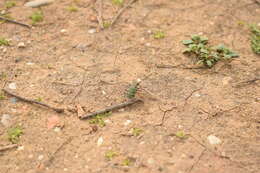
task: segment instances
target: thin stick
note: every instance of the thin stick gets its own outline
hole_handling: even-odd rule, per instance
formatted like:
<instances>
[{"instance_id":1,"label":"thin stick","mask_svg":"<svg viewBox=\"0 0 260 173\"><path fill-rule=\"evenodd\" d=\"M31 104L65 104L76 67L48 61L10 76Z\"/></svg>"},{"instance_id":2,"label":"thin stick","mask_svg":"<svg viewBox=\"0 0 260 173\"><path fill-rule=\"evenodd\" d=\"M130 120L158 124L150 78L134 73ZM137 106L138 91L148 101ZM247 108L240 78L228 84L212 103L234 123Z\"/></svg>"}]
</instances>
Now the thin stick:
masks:
<instances>
[{"instance_id":1,"label":"thin stick","mask_svg":"<svg viewBox=\"0 0 260 173\"><path fill-rule=\"evenodd\" d=\"M31 26L27 24L26 24L13 20L0 16L0 20L3 20L11 23L20 25L24 27L31 28Z\"/></svg>"},{"instance_id":2,"label":"thin stick","mask_svg":"<svg viewBox=\"0 0 260 173\"><path fill-rule=\"evenodd\" d=\"M115 105L111 106L101 110L79 117L81 119L88 119L93 117L99 114L107 113L108 112L122 108L132 105L138 102L142 102L141 101L140 99L133 99L128 101Z\"/></svg>"},{"instance_id":3,"label":"thin stick","mask_svg":"<svg viewBox=\"0 0 260 173\"><path fill-rule=\"evenodd\" d=\"M13 145L8 145L0 148L0 152L3 151L17 147L19 146L16 144L11 144Z\"/></svg>"},{"instance_id":4,"label":"thin stick","mask_svg":"<svg viewBox=\"0 0 260 173\"><path fill-rule=\"evenodd\" d=\"M168 112L172 111L175 107L176 109L176 106L171 107L170 109L164 110L160 107L162 106L159 106L159 109L163 112L163 116L161 120L161 123L160 123L155 126L162 126L164 123L165 118L167 113Z\"/></svg>"},{"instance_id":5,"label":"thin stick","mask_svg":"<svg viewBox=\"0 0 260 173\"><path fill-rule=\"evenodd\" d=\"M60 113L64 112L64 109L58 108L53 107L44 103L33 100L28 99L12 93L9 91L5 89L2 89L5 93L11 96L15 97L20 100L25 102L33 104L37 104L48 108L53 110L58 113Z\"/></svg>"},{"instance_id":6,"label":"thin stick","mask_svg":"<svg viewBox=\"0 0 260 173\"><path fill-rule=\"evenodd\" d=\"M240 82L235 86L237 87L246 86L244 85L249 85L258 81L259 79L260 81L260 78L256 78L254 79L253 79L245 81Z\"/></svg>"},{"instance_id":7,"label":"thin stick","mask_svg":"<svg viewBox=\"0 0 260 173\"><path fill-rule=\"evenodd\" d=\"M118 19L126 9L132 5L133 3L137 1L138 0L131 0L131 1L122 8L121 8L117 14L113 19L111 23L111 26L113 26Z\"/></svg>"},{"instance_id":8,"label":"thin stick","mask_svg":"<svg viewBox=\"0 0 260 173\"><path fill-rule=\"evenodd\" d=\"M98 8L97 12L98 12L97 18L99 25L100 29L104 29L104 27L102 15L103 3L102 4L103 0L98 0Z\"/></svg>"}]
</instances>

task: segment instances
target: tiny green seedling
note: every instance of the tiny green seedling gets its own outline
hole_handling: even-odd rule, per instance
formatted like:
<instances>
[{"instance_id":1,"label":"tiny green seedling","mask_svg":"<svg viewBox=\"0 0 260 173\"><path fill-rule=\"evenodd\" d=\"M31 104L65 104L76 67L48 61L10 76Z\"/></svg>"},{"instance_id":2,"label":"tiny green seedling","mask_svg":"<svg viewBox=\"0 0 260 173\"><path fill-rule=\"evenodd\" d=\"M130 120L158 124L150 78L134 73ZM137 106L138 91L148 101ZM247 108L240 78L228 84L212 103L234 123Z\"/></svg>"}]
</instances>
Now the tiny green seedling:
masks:
<instances>
[{"instance_id":1,"label":"tiny green seedling","mask_svg":"<svg viewBox=\"0 0 260 173\"><path fill-rule=\"evenodd\" d=\"M8 9L13 7L16 6L16 2L14 1L8 1L5 3L5 7Z\"/></svg>"},{"instance_id":2,"label":"tiny green seedling","mask_svg":"<svg viewBox=\"0 0 260 173\"><path fill-rule=\"evenodd\" d=\"M122 6L124 2L124 0L112 0L112 3L116 5Z\"/></svg>"},{"instance_id":3,"label":"tiny green seedling","mask_svg":"<svg viewBox=\"0 0 260 173\"><path fill-rule=\"evenodd\" d=\"M157 39L161 39L165 38L166 35L164 31L162 31L158 30L160 31L155 31L153 35L154 38Z\"/></svg>"},{"instance_id":4,"label":"tiny green seedling","mask_svg":"<svg viewBox=\"0 0 260 173\"><path fill-rule=\"evenodd\" d=\"M111 114L111 112L107 112L109 113L101 114L100 114L94 117L90 120L89 121L90 124L95 124L100 126L101 127L107 126L106 125L104 119L106 117L110 116Z\"/></svg>"},{"instance_id":5,"label":"tiny green seedling","mask_svg":"<svg viewBox=\"0 0 260 173\"><path fill-rule=\"evenodd\" d=\"M253 52L257 54L260 54L260 28L255 25L251 25L250 27L251 31L251 47Z\"/></svg>"},{"instance_id":6,"label":"tiny green seedling","mask_svg":"<svg viewBox=\"0 0 260 173\"><path fill-rule=\"evenodd\" d=\"M41 102L42 100L41 96L40 98L39 96L36 100L36 101Z\"/></svg>"},{"instance_id":7,"label":"tiny green seedling","mask_svg":"<svg viewBox=\"0 0 260 173\"><path fill-rule=\"evenodd\" d=\"M132 134L133 136L137 136L141 135L142 132L143 134L143 130L139 128L133 128L132 130Z\"/></svg>"},{"instance_id":8,"label":"tiny green seedling","mask_svg":"<svg viewBox=\"0 0 260 173\"><path fill-rule=\"evenodd\" d=\"M78 10L78 9L75 5L71 5L66 8L69 12L77 12Z\"/></svg>"},{"instance_id":9,"label":"tiny green seedling","mask_svg":"<svg viewBox=\"0 0 260 173\"><path fill-rule=\"evenodd\" d=\"M195 56L198 60L197 64L202 64L207 67L211 68L214 65L220 60L229 60L233 58L240 56L228 48L223 45L219 45L215 47L211 47L207 45L208 43L208 38L206 37L201 36L197 35L193 35L190 40L183 40L183 42L182 43L188 47L182 52L192 55L196 55Z\"/></svg>"},{"instance_id":10,"label":"tiny green seedling","mask_svg":"<svg viewBox=\"0 0 260 173\"><path fill-rule=\"evenodd\" d=\"M131 164L131 160L128 158L124 159L122 162L122 166L130 166Z\"/></svg>"},{"instance_id":11,"label":"tiny green seedling","mask_svg":"<svg viewBox=\"0 0 260 173\"><path fill-rule=\"evenodd\" d=\"M0 93L0 100L4 100L5 98L4 94L1 92Z\"/></svg>"},{"instance_id":12,"label":"tiny green seedling","mask_svg":"<svg viewBox=\"0 0 260 173\"><path fill-rule=\"evenodd\" d=\"M111 160L115 157L118 156L118 153L114 151L110 150L105 153L105 158L109 160Z\"/></svg>"},{"instance_id":13,"label":"tiny green seedling","mask_svg":"<svg viewBox=\"0 0 260 173\"><path fill-rule=\"evenodd\" d=\"M176 132L175 136L181 139L186 139L187 137L187 136L183 131L180 131Z\"/></svg>"},{"instance_id":14,"label":"tiny green seedling","mask_svg":"<svg viewBox=\"0 0 260 173\"><path fill-rule=\"evenodd\" d=\"M8 139L13 143L17 143L18 142L20 137L23 133L22 128L18 126L16 127L10 128L8 131Z\"/></svg>"},{"instance_id":15,"label":"tiny green seedling","mask_svg":"<svg viewBox=\"0 0 260 173\"><path fill-rule=\"evenodd\" d=\"M9 41L4 38L0 37L0 46L9 46L10 45Z\"/></svg>"},{"instance_id":16,"label":"tiny green seedling","mask_svg":"<svg viewBox=\"0 0 260 173\"><path fill-rule=\"evenodd\" d=\"M110 27L111 26L111 22L110 21L106 21L103 23L103 27L106 29Z\"/></svg>"},{"instance_id":17,"label":"tiny green seedling","mask_svg":"<svg viewBox=\"0 0 260 173\"><path fill-rule=\"evenodd\" d=\"M127 90L126 96L128 97L126 98L133 99L135 97L138 90L138 85L139 87L140 82L134 82L134 83L130 85L130 86Z\"/></svg>"},{"instance_id":18,"label":"tiny green seedling","mask_svg":"<svg viewBox=\"0 0 260 173\"><path fill-rule=\"evenodd\" d=\"M37 11L35 12L29 17L32 21L33 26L34 25L38 23L43 21L43 13L41 11Z\"/></svg>"}]
</instances>

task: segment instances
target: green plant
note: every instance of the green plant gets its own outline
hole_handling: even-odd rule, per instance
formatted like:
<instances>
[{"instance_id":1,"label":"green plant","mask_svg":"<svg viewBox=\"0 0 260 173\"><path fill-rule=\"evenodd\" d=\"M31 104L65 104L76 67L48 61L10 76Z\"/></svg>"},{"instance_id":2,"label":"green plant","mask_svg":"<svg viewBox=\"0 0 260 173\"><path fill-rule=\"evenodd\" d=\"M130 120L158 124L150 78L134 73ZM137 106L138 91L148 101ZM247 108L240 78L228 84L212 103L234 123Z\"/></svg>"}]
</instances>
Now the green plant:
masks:
<instances>
[{"instance_id":1,"label":"green plant","mask_svg":"<svg viewBox=\"0 0 260 173\"><path fill-rule=\"evenodd\" d=\"M10 45L9 41L4 38L0 37L0 46L9 46Z\"/></svg>"},{"instance_id":2,"label":"green plant","mask_svg":"<svg viewBox=\"0 0 260 173\"><path fill-rule=\"evenodd\" d=\"M16 6L16 2L14 1L7 1L5 4L5 6L8 10L8 8L12 8L12 7Z\"/></svg>"},{"instance_id":3,"label":"green plant","mask_svg":"<svg viewBox=\"0 0 260 173\"><path fill-rule=\"evenodd\" d=\"M78 10L78 9L75 5L71 5L66 8L66 9L71 12L77 12Z\"/></svg>"},{"instance_id":4,"label":"green plant","mask_svg":"<svg viewBox=\"0 0 260 173\"><path fill-rule=\"evenodd\" d=\"M114 151L110 150L105 153L105 158L109 160L111 160L115 157L118 156L118 153Z\"/></svg>"},{"instance_id":5,"label":"green plant","mask_svg":"<svg viewBox=\"0 0 260 173\"><path fill-rule=\"evenodd\" d=\"M132 131L132 135L135 136L139 136L142 132L143 134L143 130L139 128L133 128Z\"/></svg>"},{"instance_id":6,"label":"green plant","mask_svg":"<svg viewBox=\"0 0 260 173\"><path fill-rule=\"evenodd\" d=\"M41 11L37 11L35 12L29 17L32 21L33 26L34 25L38 23L38 22L42 22L43 20L43 13Z\"/></svg>"},{"instance_id":7,"label":"green plant","mask_svg":"<svg viewBox=\"0 0 260 173\"><path fill-rule=\"evenodd\" d=\"M103 24L103 26L105 29L110 27L111 26L111 22L109 21L105 21Z\"/></svg>"},{"instance_id":8,"label":"green plant","mask_svg":"<svg viewBox=\"0 0 260 173\"><path fill-rule=\"evenodd\" d=\"M125 0L112 0L112 3L116 5L121 5L119 6L123 5L124 1Z\"/></svg>"},{"instance_id":9,"label":"green plant","mask_svg":"<svg viewBox=\"0 0 260 173\"><path fill-rule=\"evenodd\" d=\"M182 52L194 55L195 55L198 60L197 64L202 64L210 68L214 65L220 60L229 60L233 58L240 56L223 45L219 45L215 47L208 46L208 38L206 37L201 36L197 35L192 35L190 40L183 40L183 42L182 43L188 47Z\"/></svg>"},{"instance_id":10,"label":"green plant","mask_svg":"<svg viewBox=\"0 0 260 173\"><path fill-rule=\"evenodd\" d=\"M106 117L110 116L111 114L111 112L107 112L109 113L100 114L94 117L90 120L89 121L90 124L95 124L100 126L101 127L107 126L106 125L104 119Z\"/></svg>"},{"instance_id":11,"label":"green plant","mask_svg":"<svg viewBox=\"0 0 260 173\"><path fill-rule=\"evenodd\" d=\"M0 92L0 100L6 99L5 98L5 97L3 93L4 92Z\"/></svg>"},{"instance_id":12,"label":"green plant","mask_svg":"<svg viewBox=\"0 0 260 173\"><path fill-rule=\"evenodd\" d=\"M187 136L183 131L180 131L176 132L175 136L181 139L183 139L187 138Z\"/></svg>"},{"instance_id":13,"label":"green plant","mask_svg":"<svg viewBox=\"0 0 260 173\"><path fill-rule=\"evenodd\" d=\"M127 89L127 93L126 94L127 98L131 99L134 98L137 92L139 84L141 83L139 82L133 82L135 83L131 84L129 88Z\"/></svg>"},{"instance_id":14,"label":"green plant","mask_svg":"<svg viewBox=\"0 0 260 173\"><path fill-rule=\"evenodd\" d=\"M122 166L129 166L131 164L131 160L128 158L124 159L122 162Z\"/></svg>"},{"instance_id":15,"label":"green plant","mask_svg":"<svg viewBox=\"0 0 260 173\"><path fill-rule=\"evenodd\" d=\"M251 35L251 47L254 53L259 54L260 54L260 28L255 25L250 25Z\"/></svg>"},{"instance_id":16,"label":"green plant","mask_svg":"<svg viewBox=\"0 0 260 173\"><path fill-rule=\"evenodd\" d=\"M18 126L11 128L8 130L8 138L12 143L16 143L18 142L20 137L23 133L22 128Z\"/></svg>"},{"instance_id":17,"label":"green plant","mask_svg":"<svg viewBox=\"0 0 260 173\"><path fill-rule=\"evenodd\" d=\"M35 99L37 100L35 101L41 102L43 100L41 99L43 98L39 97Z\"/></svg>"},{"instance_id":18,"label":"green plant","mask_svg":"<svg viewBox=\"0 0 260 173\"><path fill-rule=\"evenodd\" d=\"M153 35L154 38L156 39L160 39L165 38L166 35L164 31L162 31L158 30L160 31L155 31Z\"/></svg>"}]
</instances>

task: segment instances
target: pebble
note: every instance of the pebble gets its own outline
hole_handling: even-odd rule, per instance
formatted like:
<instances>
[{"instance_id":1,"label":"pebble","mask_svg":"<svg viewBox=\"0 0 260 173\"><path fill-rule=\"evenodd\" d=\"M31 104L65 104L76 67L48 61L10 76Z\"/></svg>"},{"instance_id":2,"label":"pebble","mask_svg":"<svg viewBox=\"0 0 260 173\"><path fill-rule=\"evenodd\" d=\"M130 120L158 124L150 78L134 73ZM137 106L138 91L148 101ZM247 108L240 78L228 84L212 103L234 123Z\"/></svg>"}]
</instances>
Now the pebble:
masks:
<instances>
[{"instance_id":1,"label":"pebble","mask_svg":"<svg viewBox=\"0 0 260 173\"><path fill-rule=\"evenodd\" d=\"M33 0L35 1L31 1L24 4L24 6L29 7L35 8L38 7L52 3L54 0Z\"/></svg>"},{"instance_id":2,"label":"pebble","mask_svg":"<svg viewBox=\"0 0 260 173\"><path fill-rule=\"evenodd\" d=\"M147 47L151 46L151 43L147 43L145 44Z\"/></svg>"},{"instance_id":3,"label":"pebble","mask_svg":"<svg viewBox=\"0 0 260 173\"><path fill-rule=\"evenodd\" d=\"M19 42L18 44L18 48L25 48L26 47L24 42Z\"/></svg>"},{"instance_id":4,"label":"pebble","mask_svg":"<svg viewBox=\"0 0 260 173\"><path fill-rule=\"evenodd\" d=\"M99 137L97 143L97 145L98 147L102 145L104 140L103 141L103 137Z\"/></svg>"},{"instance_id":5,"label":"pebble","mask_svg":"<svg viewBox=\"0 0 260 173\"><path fill-rule=\"evenodd\" d=\"M16 83L11 83L8 85L9 89L11 89L15 90L16 88Z\"/></svg>"},{"instance_id":6,"label":"pebble","mask_svg":"<svg viewBox=\"0 0 260 173\"><path fill-rule=\"evenodd\" d=\"M96 29L92 28L93 29L89 29L88 32L89 34L93 34L96 33Z\"/></svg>"},{"instance_id":7,"label":"pebble","mask_svg":"<svg viewBox=\"0 0 260 173\"><path fill-rule=\"evenodd\" d=\"M45 157L43 155L39 155L38 158L38 160L41 160Z\"/></svg>"},{"instance_id":8,"label":"pebble","mask_svg":"<svg viewBox=\"0 0 260 173\"><path fill-rule=\"evenodd\" d=\"M125 126L127 126L132 123L132 120L126 120L124 123Z\"/></svg>"},{"instance_id":9,"label":"pebble","mask_svg":"<svg viewBox=\"0 0 260 173\"><path fill-rule=\"evenodd\" d=\"M65 29L61 29L60 33L61 32L62 33L66 33L68 31Z\"/></svg>"},{"instance_id":10,"label":"pebble","mask_svg":"<svg viewBox=\"0 0 260 173\"><path fill-rule=\"evenodd\" d=\"M194 95L195 97L199 97L202 96L198 93L195 93Z\"/></svg>"},{"instance_id":11,"label":"pebble","mask_svg":"<svg viewBox=\"0 0 260 173\"><path fill-rule=\"evenodd\" d=\"M24 146L20 146L16 149L19 151L20 151L24 150Z\"/></svg>"},{"instance_id":12,"label":"pebble","mask_svg":"<svg viewBox=\"0 0 260 173\"><path fill-rule=\"evenodd\" d=\"M3 114L1 118L1 122L5 127L9 127L11 124L11 119L12 119L10 115L8 114Z\"/></svg>"},{"instance_id":13,"label":"pebble","mask_svg":"<svg viewBox=\"0 0 260 173\"><path fill-rule=\"evenodd\" d=\"M207 138L210 144L214 145L222 143L221 142L221 140L217 137L213 135L209 135Z\"/></svg>"},{"instance_id":14,"label":"pebble","mask_svg":"<svg viewBox=\"0 0 260 173\"><path fill-rule=\"evenodd\" d=\"M60 132L61 130L61 128L59 127L55 127L54 130L56 132Z\"/></svg>"},{"instance_id":15,"label":"pebble","mask_svg":"<svg viewBox=\"0 0 260 173\"><path fill-rule=\"evenodd\" d=\"M27 62L26 65L30 65L30 66L35 64L31 62Z\"/></svg>"},{"instance_id":16,"label":"pebble","mask_svg":"<svg viewBox=\"0 0 260 173\"><path fill-rule=\"evenodd\" d=\"M33 154L31 154L27 157L30 159L32 159L33 158Z\"/></svg>"}]
</instances>

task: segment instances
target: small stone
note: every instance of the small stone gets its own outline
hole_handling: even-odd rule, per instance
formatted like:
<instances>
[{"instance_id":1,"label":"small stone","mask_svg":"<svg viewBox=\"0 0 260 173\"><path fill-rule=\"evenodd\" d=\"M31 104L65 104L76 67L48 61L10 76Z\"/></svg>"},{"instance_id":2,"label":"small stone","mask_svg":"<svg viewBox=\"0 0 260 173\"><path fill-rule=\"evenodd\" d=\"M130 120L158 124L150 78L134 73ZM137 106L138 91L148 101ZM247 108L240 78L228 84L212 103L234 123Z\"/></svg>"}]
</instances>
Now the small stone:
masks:
<instances>
[{"instance_id":1,"label":"small stone","mask_svg":"<svg viewBox=\"0 0 260 173\"><path fill-rule=\"evenodd\" d=\"M151 43L146 43L145 45L148 47L152 46L151 45Z\"/></svg>"},{"instance_id":2,"label":"small stone","mask_svg":"<svg viewBox=\"0 0 260 173\"><path fill-rule=\"evenodd\" d=\"M125 110L126 109L122 108L117 111L119 112L124 112Z\"/></svg>"},{"instance_id":3,"label":"small stone","mask_svg":"<svg viewBox=\"0 0 260 173\"><path fill-rule=\"evenodd\" d=\"M32 159L33 158L33 154L31 154L27 157L30 159Z\"/></svg>"},{"instance_id":4,"label":"small stone","mask_svg":"<svg viewBox=\"0 0 260 173\"><path fill-rule=\"evenodd\" d=\"M62 33L66 33L68 31L65 29L61 29L60 32Z\"/></svg>"},{"instance_id":5,"label":"small stone","mask_svg":"<svg viewBox=\"0 0 260 173\"><path fill-rule=\"evenodd\" d=\"M2 50L4 54L5 53L7 52L7 48L5 48Z\"/></svg>"},{"instance_id":6,"label":"small stone","mask_svg":"<svg viewBox=\"0 0 260 173\"><path fill-rule=\"evenodd\" d=\"M102 94L105 95L106 95L106 92L102 90Z\"/></svg>"},{"instance_id":7,"label":"small stone","mask_svg":"<svg viewBox=\"0 0 260 173\"><path fill-rule=\"evenodd\" d=\"M103 141L103 137L99 137L97 143L97 145L98 147L102 145L104 140Z\"/></svg>"},{"instance_id":8,"label":"small stone","mask_svg":"<svg viewBox=\"0 0 260 173\"><path fill-rule=\"evenodd\" d=\"M1 118L1 122L5 127L9 127L11 124L11 119L12 119L10 115L8 114L3 114Z\"/></svg>"},{"instance_id":9,"label":"small stone","mask_svg":"<svg viewBox=\"0 0 260 173\"><path fill-rule=\"evenodd\" d=\"M133 122L130 120L126 120L124 123L125 126L127 126Z\"/></svg>"},{"instance_id":10,"label":"small stone","mask_svg":"<svg viewBox=\"0 0 260 173\"><path fill-rule=\"evenodd\" d=\"M18 44L18 48L25 48L26 47L24 42L19 42Z\"/></svg>"},{"instance_id":11,"label":"small stone","mask_svg":"<svg viewBox=\"0 0 260 173\"><path fill-rule=\"evenodd\" d=\"M153 32L151 30L147 30L147 33L151 34Z\"/></svg>"},{"instance_id":12,"label":"small stone","mask_svg":"<svg viewBox=\"0 0 260 173\"><path fill-rule=\"evenodd\" d=\"M24 150L24 146L20 146L16 149L19 151L20 151Z\"/></svg>"},{"instance_id":13,"label":"small stone","mask_svg":"<svg viewBox=\"0 0 260 173\"><path fill-rule=\"evenodd\" d=\"M65 172L69 170L66 168L63 169Z\"/></svg>"},{"instance_id":14,"label":"small stone","mask_svg":"<svg viewBox=\"0 0 260 173\"><path fill-rule=\"evenodd\" d=\"M31 1L24 4L24 6L29 7L35 8L38 7L52 3L54 0L33 0L35 1Z\"/></svg>"},{"instance_id":15,"label":"small stone","mask_svg":"<svg viewBox=\"0 0 260 173\"><path fill-rule=\"evenodd\" d=\"M45 157L43 155L39 155L38 158L38 160L41 160Z\"/></svg>"},{"instance_id":16,"label":"small stone","mask_svg":"<svg viewBox=\"0 0 260 173\"><path fill-rule=\"evenodd\" d=\"M61 128L59 127L55 127L54 130L56 132L60 132L61 130Z\"/></svg>"},{"instance_id":17,"label":"small stone","mask_svg":"<svg viewBox=\"0 0 260 173\"><path fill-rule=\"evenodd\" d=\"M215 136L213 135L209 135L207 138L210 144L214 145L222 143L221 142L221 140Z\"/></svg>"},{"instance_id":18,"label":"small stone","mask_svg":"<svg viewBox=\"0 0 260 173\"><path fill-rule=\"evenodd\" d=\"M16 83L11 83L8 85L9 89L11 89L15 90L16 88Z\"/></svg>"},{"instance_id":19,"label":"small stone","mask_svg":"<svg viewBox=\"0 0 260 173\"><path fill-rule=\"evenodd\" d=\"M35 64L31 62L28 62L25 64L30 66Z\"/></svg>"},{"instance_id":20,"label":"small stone","mask_svg":"<svg viewBox=\"0 0 260 173\"><path fill-rule=\"evenodd\" d=\"M89 29L88 32L89 34L93 34L96 33L96 29L92 28L93 29Z\"/></svg>"},{"instance_id":21,"label":"small stone","mask_svg":"<svg viewBox=\"0 0 260 173\"><path fill-rule=\"evenodd\" d=\"M202 96L198 93L195 93L194 95L195 97L199 97Z\"/></svg>"},{"instance_id":22,"label":"small stone","mask_svg":"<svg viewBox=\"0 0 260 173\"><path fill-rule=\"evenodd\" d=\"M110 124L112 122L108 119L103 121L107 124Z\"/></svg>"}]
</instances>

